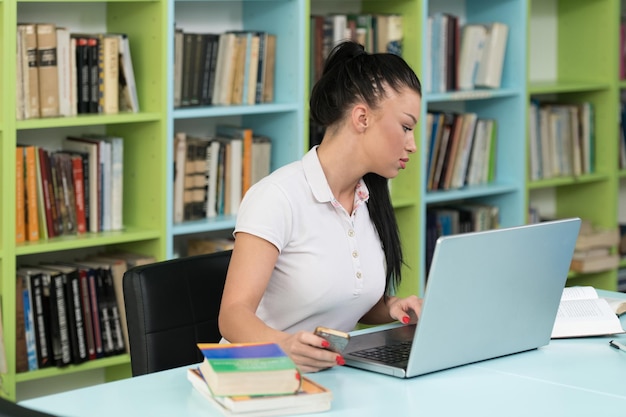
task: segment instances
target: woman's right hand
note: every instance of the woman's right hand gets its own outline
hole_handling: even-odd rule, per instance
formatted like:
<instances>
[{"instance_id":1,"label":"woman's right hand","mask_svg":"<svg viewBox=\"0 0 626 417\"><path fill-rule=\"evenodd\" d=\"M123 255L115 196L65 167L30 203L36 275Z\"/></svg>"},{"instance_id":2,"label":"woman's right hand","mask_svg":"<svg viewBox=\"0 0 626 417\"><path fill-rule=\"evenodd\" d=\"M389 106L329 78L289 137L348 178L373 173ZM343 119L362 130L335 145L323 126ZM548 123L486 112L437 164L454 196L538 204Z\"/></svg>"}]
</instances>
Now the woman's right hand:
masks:
<instances>
[{"instance_id":1,"label":"woman's right hand","mask_svg":"<svg viewBox=\"0 0 626 417\"><path fill-rule=\"evenodd\" d=\"M343 365L345 362L342 356L335 352L328 350L328 342L324 339L310 332L301 331L294 334L289 334L278 343L284 351L289 355L303 373L316 372L329 368L336 365Z\"/></svg>"}]
</instances>

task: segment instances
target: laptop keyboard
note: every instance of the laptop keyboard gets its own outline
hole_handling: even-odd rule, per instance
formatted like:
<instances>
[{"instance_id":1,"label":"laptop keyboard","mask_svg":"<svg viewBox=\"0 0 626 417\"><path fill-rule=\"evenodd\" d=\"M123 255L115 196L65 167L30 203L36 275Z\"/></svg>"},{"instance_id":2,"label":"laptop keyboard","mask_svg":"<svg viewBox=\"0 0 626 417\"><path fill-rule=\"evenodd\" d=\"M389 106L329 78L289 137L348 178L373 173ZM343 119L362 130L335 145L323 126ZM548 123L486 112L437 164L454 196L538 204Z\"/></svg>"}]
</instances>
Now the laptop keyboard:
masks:
<instances>
[{"instance_id":1,"label":"laptop keyboard","mask_svg":"<svg viewBox=\"0 0 626 417\"><path fill-rule=\"evenodd\" d=\"M349 353L352 354L351 355L377 361L387 364L392 364L405 361L407 362L411 348L412 341L406 341L397 344L378 346L373 348L369 348Z\"/></svg>"}]
</instances>

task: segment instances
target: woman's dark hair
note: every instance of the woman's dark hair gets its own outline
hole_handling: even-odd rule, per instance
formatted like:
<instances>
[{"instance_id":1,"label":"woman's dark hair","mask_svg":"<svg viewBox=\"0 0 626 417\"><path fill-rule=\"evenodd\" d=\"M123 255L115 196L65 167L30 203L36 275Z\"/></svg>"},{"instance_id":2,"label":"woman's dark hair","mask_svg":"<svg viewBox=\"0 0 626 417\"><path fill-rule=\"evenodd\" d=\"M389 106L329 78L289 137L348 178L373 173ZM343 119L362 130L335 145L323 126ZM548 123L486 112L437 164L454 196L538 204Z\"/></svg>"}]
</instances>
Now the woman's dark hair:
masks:
<instances>
[{"instance_id":1,"label":"woman's dark hair","mask_svg":"<svg viewBox=\"0 0 626 417\"><path fill-rule=\"evenodd\" d=\"M385 95L385 87L391 88L398 93L407 88L421 95L421 85L419 79L410 67L400 56L388 53L367 53L361 44L346 40L334 47L326 60L322 75L313 88L310 100L310 115L313 122L327 128L342 120L344 116L356 102L362 101L372 108L378 108ZM363 178L371 196L367 203L371 218L381 240L386 262L386 294L391 294L396 290L401 280L401 270L403 259L398 227L390 197L387 179L375 173L368 173Z\"/></svg>"}]
</instances>

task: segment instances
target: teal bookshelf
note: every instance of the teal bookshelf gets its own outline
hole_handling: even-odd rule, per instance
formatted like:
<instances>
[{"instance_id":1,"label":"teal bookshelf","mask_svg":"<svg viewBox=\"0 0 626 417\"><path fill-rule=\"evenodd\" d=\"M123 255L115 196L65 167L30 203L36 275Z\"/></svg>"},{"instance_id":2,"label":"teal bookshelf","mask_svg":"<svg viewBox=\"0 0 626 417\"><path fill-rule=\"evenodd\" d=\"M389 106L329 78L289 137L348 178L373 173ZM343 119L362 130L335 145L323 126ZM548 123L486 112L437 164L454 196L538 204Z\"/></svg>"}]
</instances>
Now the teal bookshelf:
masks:
<instances>
[{"instance_id":1,"label":"teal bookshelf","mask_svg":"<svg viewBox=\"0 0 626 417\"><path fill-rule=\"evenodd\" d=\"M168 66L168 100L167 135L168 139L167 154L168 178L174 178L173 138L176 132L183 131L202 136L214 134L217 123L229 123L252 128L254 132L270 137L272 141L271 170L300 158L305 153L305 86L303 76L307 63L307 51L305 33L302 23L307 21L308 3L303 0L282 0L260 1L254 0L232 1L186 1L176 0L170 2L168 18L169 62L173 62L174 56L172 40L174 27L206 33L219 33L229 30L246 30L265 31L277 35L277 45L274 102L253 105L189 107L173 108L173 65ZM206 235L222 235L231 233L235 223L235 216L221 216L179 223L174 223L172 203L167 205L167 254L169 258L184 255L184 242L189 236ZM166 183L167 201L173 201L173 180Z\"/></svg>"}]
</instances>

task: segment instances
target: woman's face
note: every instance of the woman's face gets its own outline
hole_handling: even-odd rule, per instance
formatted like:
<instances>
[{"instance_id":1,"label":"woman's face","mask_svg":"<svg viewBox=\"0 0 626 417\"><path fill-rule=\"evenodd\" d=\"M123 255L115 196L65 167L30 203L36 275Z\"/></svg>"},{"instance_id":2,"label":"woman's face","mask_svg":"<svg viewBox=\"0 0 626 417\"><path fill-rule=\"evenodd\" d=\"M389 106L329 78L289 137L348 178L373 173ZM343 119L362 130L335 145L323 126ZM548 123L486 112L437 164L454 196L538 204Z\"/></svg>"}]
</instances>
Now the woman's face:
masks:
<instances>
[{"instance_id":1,"label":"woman's face","mask_svg":"<svg viewBox=\"0 0 626 417\"><path fill-rule=\"evenodd\" d=\"M386 96L381 102L378 109L374 110L370 125L368 122L366 146L366 151L369 158L370 171L387 178L393 178L397 176L400 170L405 168L409 161L409 155L416 151L416 145L414 135L414 130L419 117L421 106L421 96L409 88L397 93L392 88L387 88Z\"/></svg>"}]
</instances>

